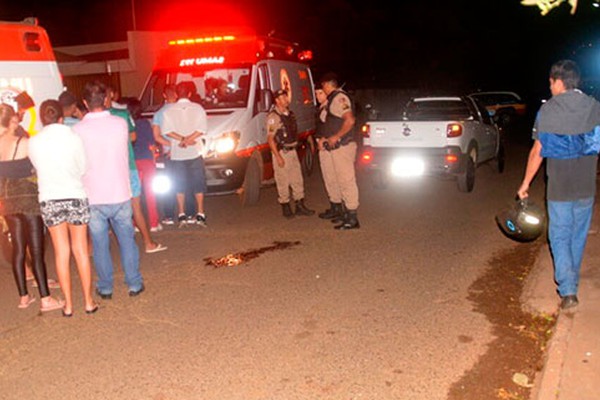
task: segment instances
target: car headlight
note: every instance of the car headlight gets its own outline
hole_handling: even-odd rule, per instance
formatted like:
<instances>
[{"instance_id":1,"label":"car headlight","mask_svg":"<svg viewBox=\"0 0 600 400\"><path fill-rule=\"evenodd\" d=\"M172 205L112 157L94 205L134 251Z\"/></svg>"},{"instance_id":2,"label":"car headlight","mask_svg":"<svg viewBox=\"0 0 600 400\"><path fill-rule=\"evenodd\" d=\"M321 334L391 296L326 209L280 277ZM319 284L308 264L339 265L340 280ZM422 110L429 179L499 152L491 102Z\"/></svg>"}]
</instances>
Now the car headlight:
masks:
<instances>
[{"instance_id":1,"label":"car headlight","mask_svg":"<svg viewBox=\"0 0 600 400\"><path fill-rule=\"evenodd\" d=\"M239 131L229 132L225 133L216 139L214 143L214 150L217 155L229 153L235 150L237 146L240 136Z\"/></svg>"},{"instance_id":2,"label":"car headlight","mask_svg":"<svg viewBox=\"0 0 600 400\"><path fill-rule=\"evenodd\" d=\"M172 185L171 181L168 176L164 175L156 175L153 180L152 183L152 189L154 193L159 194L163 194L168 193L171 189Z\"/></svg>"},{"instance_id":3,"label":"car headlight","mask_svg":"<svg viewBox=\"0 0 600 400\"><path fill-rule=\"evenodd\" d=\"M236 140L232 137L228 136L218 138L215 144L215 150L218 154L222 154L232 152L235 148L236 144Z\"/></svg>"}]
</instances>

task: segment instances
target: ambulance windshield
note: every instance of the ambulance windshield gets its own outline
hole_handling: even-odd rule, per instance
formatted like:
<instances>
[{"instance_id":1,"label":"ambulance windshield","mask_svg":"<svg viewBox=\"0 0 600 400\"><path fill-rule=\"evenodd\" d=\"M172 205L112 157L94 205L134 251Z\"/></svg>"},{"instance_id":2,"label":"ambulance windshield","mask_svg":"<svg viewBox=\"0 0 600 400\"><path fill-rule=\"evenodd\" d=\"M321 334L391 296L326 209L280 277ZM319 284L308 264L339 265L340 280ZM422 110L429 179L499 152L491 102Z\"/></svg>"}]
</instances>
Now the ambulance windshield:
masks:
<instances>
[{"instance_id":1,"label":"ambulance windshield","mask_svg":"<svg viewBox=\"0 0 600 400\"><path fill-rule=\"evenodd\" d=\"M142 95L142 103L146 112L153 112L159 109L164 101L162 94L167 83L177 83L185 81L192 81L197 91L191 95L191 100L200 104L207 110L238 108L243 108L247 106L250 83L250 68L246 67L238 68L225 68L221 66L213 69L189 70L185 72L175 71L156 71L152 76Z\"/></svg>"}]
</instances>

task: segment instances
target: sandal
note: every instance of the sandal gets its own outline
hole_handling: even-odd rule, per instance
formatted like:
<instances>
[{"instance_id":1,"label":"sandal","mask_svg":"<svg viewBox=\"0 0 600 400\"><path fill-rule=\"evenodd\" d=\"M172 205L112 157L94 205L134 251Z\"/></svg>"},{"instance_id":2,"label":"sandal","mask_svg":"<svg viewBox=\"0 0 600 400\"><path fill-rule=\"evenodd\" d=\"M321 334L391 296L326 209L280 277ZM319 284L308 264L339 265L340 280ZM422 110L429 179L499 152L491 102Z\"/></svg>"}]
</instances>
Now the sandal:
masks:
<instances>
[{"instance_id":1,"label":"sandal","mask_svg":"<svg viewBox=\"0 0 600 400\"><path fill-rule=\"evenodd\" d=\"M28 296L28 299L26 303L19 303L18 308L21 309L25 309L29 307L32 303L36 301L36 298L33 296Z\"/></svg>"},{"instance_id":2,"label":"sandal","mask_svg":"<svg viewBox=\"0 0 600 400\"><path fill-rule=\"evenodd\" d=\"M41 312L47 312L62 309L64 305L64 301L55 299L51 297L50 296L50 300L45 304L44 305L42 301L42 305L40 309Z\"/></svg>"},{"instance_id":3,"label":"sandal","mask_svg":"<svg viewBox=\"0 0 600 400\"><path fill-rule=\"evenodd\" d=\"M167 250L167 246L165 246L159 243L157 243L155 247L150 249L146 249L145 252L149 254L158 252L162 251Z\"/></svg>"}]
</instances>

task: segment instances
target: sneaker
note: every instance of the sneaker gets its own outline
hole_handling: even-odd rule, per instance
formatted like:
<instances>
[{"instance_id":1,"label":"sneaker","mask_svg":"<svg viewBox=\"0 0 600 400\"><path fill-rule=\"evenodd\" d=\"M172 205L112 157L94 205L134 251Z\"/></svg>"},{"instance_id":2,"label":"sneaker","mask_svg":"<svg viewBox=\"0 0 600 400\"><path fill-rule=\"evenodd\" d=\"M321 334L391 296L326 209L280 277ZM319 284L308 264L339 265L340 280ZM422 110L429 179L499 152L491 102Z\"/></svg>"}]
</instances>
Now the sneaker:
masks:
<instances>
[{"instance_id":1,"label":"sneaker","mask_svg":"<svg viewBox=\"0 0 600 400\"><path fill-rule=\"evenodd\" d=\"M196 224L200 225L202 227L207 227L206 218L206 216L199 213L195 216Z\"/></svg>"},{"instance_id":2,"label":"sneaker","mask_svg":"<svg viewBox=\"0 0 600 400\"><path fill-rule=\"evenodd\" d=\"M150 232L155 233L155 232L159 232L163 230L163 226L159 223L157 226L153 227L150 228Z\"/></svg>"},{"instance_id":3,"label":"sneaker","mask_svg":"<svg viewBox=\"0 0 600 400\"><path fill-rule=\"evenodd\" d=\"M576 295L568 295L563 297L562 298L562 302L561 300L560 308L564 310L567 309L577 306L579 303L578 299Z\"/></svg>"},{"instance_id":4,"label":"sneaker","mask_svg":"<svg viewBox=\"0 0 600 400\"><path fill-rule=\"evenodd\" d=\"M187 218L185 214L180 214L178 217L178 226L181 227L185 226L187 222Z\"/></svg>"},{"instance_id":5,"label":"sneaker","mask_svg":"<svg viewBox=\"0 0 600 400\"><path fill-rule=\"evenodd\" d=\"M174 225L174 221L173 218L169 217L165 218L160 222L164 225Z\"/></svg>"}]
</instances>

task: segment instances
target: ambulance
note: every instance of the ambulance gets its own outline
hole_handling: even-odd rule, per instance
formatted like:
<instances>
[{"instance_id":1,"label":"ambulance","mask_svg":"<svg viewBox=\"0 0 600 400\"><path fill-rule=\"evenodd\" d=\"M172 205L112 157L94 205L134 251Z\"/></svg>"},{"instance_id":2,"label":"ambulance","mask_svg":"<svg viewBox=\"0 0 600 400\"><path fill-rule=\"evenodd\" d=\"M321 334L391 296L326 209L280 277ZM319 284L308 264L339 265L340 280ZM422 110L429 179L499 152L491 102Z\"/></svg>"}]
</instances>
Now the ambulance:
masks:
<instances>
[{"instance_id":1,"label":"ambulance","mask_svg":"<svg viewBox=\"0 0 600 400\"><path fill-rule=\"evenodd\" d=\"M266 138L266 117L273 104L272 92L282 88L288 91L291 103L290 108L296 115L300 139L299 154L306 172L312 171L315 150L312 138L315 128L315 105L313 77L308 63L312 57L312 51L301 50L297 44L270 37L264 37L246 32L217 35L191 35L170 41L167 48L161 54L140 98L146 116L150 115L163 105L162 91L165 85L186 81L192 81L197 89L191 100L201 104L207 112L208 131L203 138L206 151L204 155L208 190L208 194L240 193L244 205L256 204L259 199L260 188L265 184L273 181L272 158Z\"/></svg>"},{"instance_id":2,"label":"ambulance","mask_svg":"<svg viewBox=\"0 0 600 400\"><path fill-rule=\"evenodd\" d=\"M45 30L39 26L36 18L28 18L20 22L12 22L0 21L0 36L2 43L0 47L0 102L11 105L17 112L20 107L23 113L21 125L31 134L35 134L41 127L41 122L37 114L37 110L42 101L49 99L57 99L63 88L62 80L48 36Z\"/></svg>"}]
</instances>

